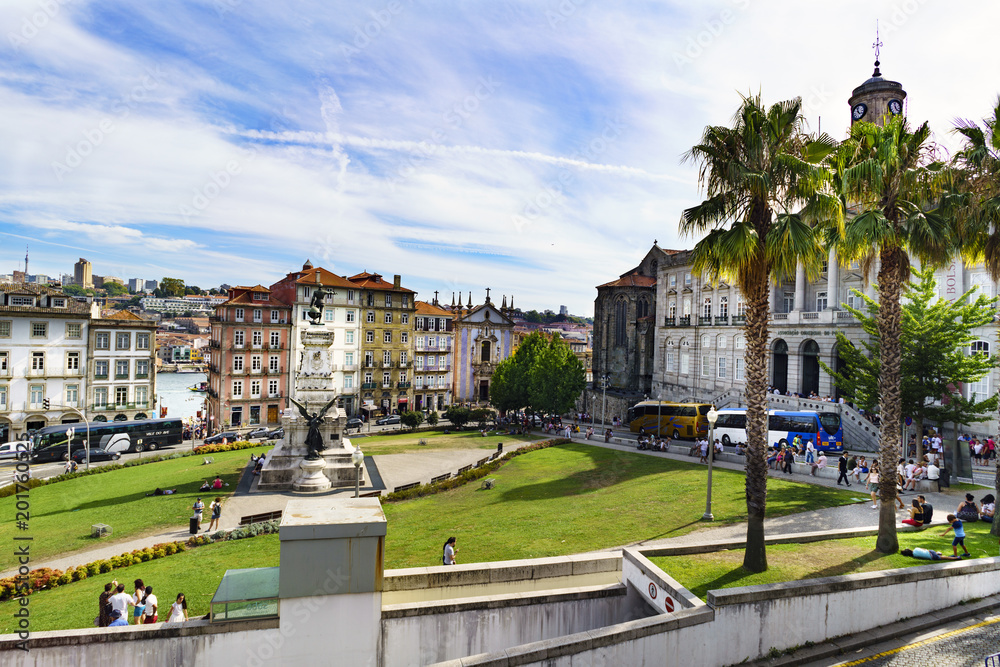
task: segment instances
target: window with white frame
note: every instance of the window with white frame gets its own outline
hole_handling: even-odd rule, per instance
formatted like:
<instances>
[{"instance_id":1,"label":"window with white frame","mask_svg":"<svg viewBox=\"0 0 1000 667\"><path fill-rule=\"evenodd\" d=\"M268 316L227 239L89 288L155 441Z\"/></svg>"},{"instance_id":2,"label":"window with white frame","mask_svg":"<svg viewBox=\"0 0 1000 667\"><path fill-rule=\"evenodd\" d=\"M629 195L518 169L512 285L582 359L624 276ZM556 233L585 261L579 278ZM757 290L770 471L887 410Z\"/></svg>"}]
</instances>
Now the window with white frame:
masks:
<instances>
[{"instance_id":1,"label":"window with white frame","mask_svg":"<svg viewBox=\"0 0 1000 667\"><path fill-rule=\"evenodd\" d=\"M110 350L110 332L97 332L95 336L95 349L104 350Z\"/></svg>"},{"instance_id":2,"label":"window with white frame","mask_svg":"<svg viewBox=\"0 0 1000 667\"><path fill-rule=\"evenodd\" d=\"M259 323L263 321L263 313L261 309L253 309L253 320L255 323Z\"/></svg>"},{"instance_id":3,"label":"window with white frame","mask_svg":"<svg viewBox=\"0 0 1000 667\"><path fill-rule=\"evenodd\" d=\"M34 297L24 296L11 296L8 303L12 306L34 306Z\"/></svg>"},{"instance_id":4,"label":"window with white frame","mask_svg":"<svg viewBox=\"0 0 1000 667\"><path fill-rule=\"evenodd\" d=\"M392 295L390 294L386 294L385 297L385 306L388 307L392 307Z\"/></svg>"},{"instance_id":5,"label":"window with white frame","mask_svg":"<svg viewBox=\"0 0 1000 667\"><path fill-rule=\"evenodd\" d=\"M408 343L408 332L404 331L400 333L400 342L403 343Z\"/></svg>"},{"instance_id":6,"label":"window with white frame","mask_svg":"<svg viewBox=\"0 0 1000 667\"><path fill-rule=\"evenodd\" d=\"M244 362L245 360L243 355L237 355L233 357L233 368L234 372L242 372L244 369Z\"/></svg>"},{"instance_id":7,"label":"window with white frame","mask_svg":"<svg viewBox=\"0 0 1000 667\"><path fill-rule=\"evenodd\" d=\"M375 312L373 311L368 311L366 317L366 321L369 323L374 323L375 321Z\"/></svg>"},{"instance_id":8,"label":"window with white frame","mask_svg":"<svg viewBox=\"0 0 1000 667\"><path fill-rule=\"evenodd\" d=\"M79 385L73 384L65 386L65 401L67 406L76 407L79 397Z\"/></svg>"},{"instance_id":9,"label":"window with white frame","mask_svg":"<svg viewBox=\"0 0 1000 667\"><path fill-rule=\"evenodd\" d=\"M825 310L828 306L828 300L826 291L821 291L816 293L816 308L817 312Z\"/></svg>"},{"instance_id":10,"label":"window with white frame","mask_svg":"<svg viewBox=\"0 0 1000 667\"><path fill-rule=\"evenodd\" d=\"M373 343L374 341L374 332L372 331L366 331L365 334L365 341L368 343Z\"/></svg>"},{"instance_id":11,"label":"window with white frame","mask_svg":"<svg viewBox=\"0 0 1000 667\"><path fill-rule=\"evenodd\" d=\"M257 354L251 356L251 371L257 373L261 371L262 367L262 355L255 355Z\"/></svg>"},{"instance_id":12,"label":"window with white frame","mask_svg":"<svg viewBox=\"0 0 1000 667\"><path fill-rule=\"evenodd\" d=\"M407 381L407 372L402 370L399 374L399 382L402 383L406 383Z\"/></svg>"},{"instance_id":13,"label":"window with white frame","mask_svg":"<svg viewBox=\"0 0 1000 667\"><path fill-rule=\"evenodd\" d=\"M115 375L116 379L129 379L129 360L116 360L115 365Z\"/></svg>"},{"instance_id":14,"label":"window with white frame","mask_svg":"<svg viewBox=\"0 0 1000 667\"><path fill-rule=\"evenodd\" d=\"M80 367L80 352L68 352L66 356L66 369L69 371L78 371Z\"/></svg>"},{"instance_id":15,"label":"window with white frame","mask_svg":"<svg viewBox=\"0 0 1000 667\"><path fill-rule=\"evenodd\" d=\"M706 335L701 335L701 348L707 348L711 347L711 340L710 336Z\"/></svg>"},{"instance_id":16,"label":"window with white frame","mask_svg":"<svg viewBox=\"0 0 1000 667\"><path fill-rule=\"evenodd\" d=\"M352 352L345 352L345 366L353 366L355 362L354 353Z\"/></svg>"},{"instance_id":17,"label":"window with white frame","mask_svg":"<svg viewBox=\"0 0 1000 667\"><path fill-rule=\"evenodd\" d=\"M724 357L718 357L718 379L725 379L727 376L727 372L726 363L727 359Z\"/></svg>"},{"instance_id":18,"label":"window with white frame","mask_svg":"<svg viewBox=\"0 0 1000 667\"><path fill-rule=\"evenodd\" d=\"M344 376L344 388L349 389L353 388L354 384L354 377L353 373L349 373Z\"/></svg>"},{"instance_id":19,"label":"window with white frame","mask_svg":"<svg viewBox=\"0 0 1000 667\"><path fill-rule=\"evenodd\" d=\"M674 368L674 351L672 347L667 349L665 356L665 372L673 372Z\"/></svg>"},{"instance_id":20,"label":"window with white frame","mask_svg":"<svg viewBox=\"0 0 1000 667\"><path fill-rule=\"evenodd\" d=\"M744 359L738 356L735 360L735 379L739 381L744 381Z\"/></svg>"},{"instance_id":21,"label":"window with white frame","mask_svg":"<svg viewBox=\"0 0 1000 667\"><path fill-rule=\"evenodd\" d=\"M989 372L987 372L982 379L975 382L971 382L967 383L968 389L967 397L971 400L974 394L979 402L989 397L990 391ZM986 341L975 341L970 344L970 355L976 355L989 356L990 352L990 344Z\"/></svg>"},{"instance_id":22,"label":"window with white frame","mask_svg":"<svg viewBox=\"0 0 1000 667\"><path fill-rule=\"evenodd\" d=\"M8 400L8 389L7 385L0 385L0 408L5 409L7 408Z\"/></svg>"},{"instance_id":23,"label":"window with white frame","mask_svg":"<svg viewBox=\"0 0 1000 667\"><path fill-rule=\"evenodd\" d=\"M728 296L720 296L719 311L719 316L724 318L728 316Z\"/></svg>"},{"instance_id":24,"label":"window with white frame","mask_svg":"<svg viewBox=\"0 0 1000 667\"><path fill-rule=\"evenodd\" d=\"M146 350L150 349L150 333L136 333L136 350Z\"/></svg>"},{"instance_id":25,"label":"window with white frame","mask_svg":"<svg viewBox=\"0 0 1000 667\"><path fill-rule=\"evenodd\" d=\"M96 360L95 363L95 379L107 379L109 374L109 364L108 360Z\"/></svg>"},{"instance_id":26,"label":"window with white frame","mask_svg":"<svg viewBox=\"0 0 1000 667\"><path fill-rule=\"evenodd\" d=\"M9 338L11 335L11 321L0 321L0 337L5 338Z\"/></svg>"},{"instance_id":27,"label":"window with white frame","mask_svg":"<svg viewBox=\"0 0 1000 667\"><path fill-rule=\"evenodd\" d=\"M424 355L417 355L415 358L415 369L419 370L423 369L424 365Z\"/></svg>"},{"instance_id":28,"label":"window with white frame","mask_svg":"<svg viewBox=\"0 0 1000 667\"><path fill-rule=\"evenodd\" d=\"M391 362L391 351L387 350L383 351L383 364L388 366Z\"/></svg>"},{"instance_id":29,"label":"window with white frame","mask_svg":"<svg viewBox=\"0 0 1000 667\"><path fill-rule=\"evenodd\" d=\"M232 384L232 397L235 399L243 399L243 380L235 380Z\"/></svg>"},{"instance_id":30,"label":"window with white frame","mask_svg":"<svg viewBox=\"0 0 1000 667\"><path fill-rule=\"evenodd\" d=\"M687 376L690 372L690 349L686 340L681 342L680 351L680 373Z\"/></svg>"},{"instance_id":31,"label":"window with white frame","mask_svg":"<svg viewBox=\"0 0 1000 667\"><path fill-rule=\"evenodd\" d=\"M270 310L270 319L271 323L276 323L280 322L280 310Z\"/></svg>"},{"instance_id":32,"label":"window with white frame","mask_svg":"<svg viewBox=\"0 0 1000 667\"><path fill-rule=\"evenodd\" d=\"M355 341L355 335L354 331L346 331L345 334L345 344L353 345Z\"/></svg>"},{"instance_id":33,"label":"window with white frame","mask_svg":"<svg viewBox=\"0 0 1000 667\"><path fill-rule=\"evenodd\" d=\"M149 372L149 360L139 359L141 360L136 360L136 364L135 377L138 379L143 379L148 378Z\"/></svg>"},{"instance_id":34,"label":"window with white frame","mask_svg":"<svg viewBox=\"0 0 1000 667\"><path fill-rule=\"evenodd\" d=\"M391 377L389 372L384 372L383 375L382 385L384 389L385 388L389 387L391 382Z\"/></svg>"},{"instance_id":35,"label":"window with white frame","mask_svg":"<svg viewBox=\"0 0 1000 667\"><path fill-rule=\"evenodd\" d=\"M0 373L5 373L9 368L9 353L6 351L0 351Z\"/></svg>"},{"instance_id":36,"label":"window with white frame","mask_svg":"<svg viewBox=\"0 0 1000 667\"><path fill-rule=\"evenodd\" d=\"M353 303L355 300L355 290L348 290L347 293L347 299L348 303Z\"/></svg>"},{"instance_id":37,"label":"window with white frame","mask_svg":"<svg viewBox=\"0 0 1000 667\"><path fill-rule=\"evenodd\" d=\"M408 360L408 356L407 351L401 351L400 354L400 363L402 364L406 364Z\"/></svg>"},{"instance_id":38,"label":"window with white frame","mask_svg":"<svg viewBox=\"0 0 1000 667\"><path fill-rule=\"evenodd\" d=\"M332 308L328 308L324 310L324 321L332 323L336 321L336 309Z\"/></svg>"},{"instance_id":39,"label":"window with white frame","mask_svg":"<svg viewBox=\"0 0 1000 667\"><path fill-rule=\"evenodd\" d=\"M245 343L245 330L235 330L233 333L233 343L234 347L239 348L243 348Z\"/></svg>"},{"instance_id":40,"label":"window with white frame","mask_svg":"<svg viewBox=\"0 0 1000 667\"><path fill-rule=\"evenodd\" d=\"M129 350L131 347L131 337L130 333L126 332L118 332L116 335L116 350Z\"/></svg>"},{"instance_id":41,"label":"window with white frame","mask_svg":"<svg viewBox=\"0 0 1000 667\"><path fill-rule=\"evenodd\" d=\"M244 322L245 312L243 308L235 308L235 322Z\"/></svg>"},{"instance_id":42,"label":"window with white frame","mask_svg":"<svg viewBox=\"0 0 1000 667\"><path fill-rule=\"evenodd\" d=\"M47 323L43 322L32 322L31 325L31 338L47 338Z\"/></svg>"},{"instance_id":43,"label":"window with white frame","mask_svg":"<svg viewBox=\"0 0 1000 667\"><path fill-rule=\"evenodd\" d=\"M127 405L128 401L128 387L115 387L115 404L119 406L123 406Z\"/></svg>"},{"instance_id":44,"label":"window with white frame","mask_svg":"<svg viewBox=\"0 0 1000 667\"><path fill-rule=\"evenodd\" d=\"M391 324L393 320L392 313L393 312L385 312L384 315L384 323L387 324Z\"/></svg>"},{"instance_id":45,"label":"window with white frame","mask_svg":"<svg viewBox=\"0 0 1000 667\"><path fill-rule=\"evenodd\" d=\"M355 322L356 312L353 310L347 310L346 313L346 321L347 323L351 323Z\"/></svg>"},{"instance_id":46,"label":"window with white frame","mask_svg":"<svg viewBox=\"0 0 1000 667\"><path fill-rule=\"evenodd\" d=\"M252 380L250 383L250 398L261 398L261 380Z\"/></svg>"},{"instance_id":47,"label":"window with white frame","mask_svg":"<svg viewBox=\"0 0 1000 667\"><path fill-rule=\"evenodd\" d=\"M676 287L676 274L671 274L669 277L669 285L672 289Z\"/></svg>"},{"instance_id":48,"label":"window with white frame","mask_svg":"<svg viewBox=\"0 0 1000 667\"><path fill-rule=\"evenodd\" d=\"M676 316L677 307L675 301L671 301L668 306L668 317L675 320Z\"/></svg>"},{"instance_id":49,"label":"window with white frame","mask_svg":"<svg viewBox=\"0 0 1000 667\"><path fill-rule=\"evenodd\" d=\"M269 335L269 343L272 348L280 348L280 331L271 331Z\"/></svg>"},{"instance_id":50,"label":"window with white frame","mask_svg":"<svg viewBox=\"0 0 1000 667\"><path fill-rule=\"evenodd\" d=\"M45 352L31 352L31 367L32 371L39 372L44 371L45 367Z\"/></svg>"},{"instance_id":51,"label":"window with white frame","mask_svg":"<svg viewBox=\"0 0 1000 667\"><path fill-rule=\"evenodd\" d=\"M273 398L278 397L278 388L279 384L278 380L268 380L268 397Z\"/></svg>"},{"instance_id":52,"label":"window with white frame","mask_svg":"<svg viewBox=\"0 0 1000 667\"><path fill-rule=\"evenodd\" d=\"M263 335L262 331L258 330L254 330L252 333L252 347L258 349L262 346Z\"/></svg>"},{"instance_id":53,"label":"window with white frame","mask_svg":"<svg viewBox=\"0 0 1000 667\"><path fill-rule=\"evenodd\" d=\"M136 407L145 407L148 401L148 386L140 385L135 387L134 391L135 393L135 399Z\"/></svg>"},{"instance_id":54,"label":"window with white frame","mask_svg":"<svg viewBox=\"0 0 1000 667\"><path fill-rule=\"evenodd\" d=\"M383 334L383 342L386 343L391 343L392 341L392 332L390 331L385 331Z\"/></svg>"},{"instance_id":55,"label":"window with white frame","mask_svg":"<svg viewBox=\"0 0 1000 667\"><path fill-rule=\"evenodd\" d=\"M727 336L723 334L717 337L717 347L720 349L725 349L727 346Z\"/></svg>"},{"instance_id":56,"label":"window with white frame","mask_svg":"<svg viewBox=\"0 0 1000 667\"><path fill-rule=\"evenodd\" d=\"M102 407L107 406L108 402L108 387L98 387L94 389L94 398L95 406Z\"/></svg>"},{"instance_id":57,"label":"window with white frame","mask_svg":"<svg viewBox=\"0 0 1000 667\"><path fill-rule=\"evenodd\" d=\"M80 339L82 336L82 325L79 323L75 323L71 322L66 324L66 337L72 339Z\"/></svg>"},{"instance_id":58,"label":"window with white frame","mask_svg":"<svg viewBox=\"0 0 1000 667\"><path fill-rule=\"evenodd\" d=\"M268 362L268 371L274 373L279 372L279 363L280 357L277 355L270 355Z\"/></svg>"},{"instance_id":59,"label":"window with white frame","mask_svg":"<svg viewBox=\"0 0 1000 667\"><path fill-rule=\"evenodd\" d=\"M29 402L33 409L41 408L44 400L44 385L31 385L29 392Z\"/></svg>"},{"instance_id":60,"label":"window with white frame","mask_svg":"<svg viewBox=\"0 0 1000 667\"><path fill-rule=\"evenodd\" d=\"M745 302L741 294L737 299L736 312L736 316L741 317L745 317Z\"/></svg>"},{"instance_id":61,"label":"window with white frame","mask_svg":"<svg viewBox=\"0 0 1000 667\"><path fill-rule=\"evenodd\" d=\"M710 377L711 373L712 362L710 355L702 355L702 376L706 377Z\"/></svg>"},{"instance_id":62,"label":"window with white frame","mask_svg":"<svg viewBox=\"0 0 1000 667\"><path fill-rule=\"evenodd\" d=\"M711 317L712 313L712 301L711 297L705 297L703 303L703 317Z\"/></svg>"}]
</instances>

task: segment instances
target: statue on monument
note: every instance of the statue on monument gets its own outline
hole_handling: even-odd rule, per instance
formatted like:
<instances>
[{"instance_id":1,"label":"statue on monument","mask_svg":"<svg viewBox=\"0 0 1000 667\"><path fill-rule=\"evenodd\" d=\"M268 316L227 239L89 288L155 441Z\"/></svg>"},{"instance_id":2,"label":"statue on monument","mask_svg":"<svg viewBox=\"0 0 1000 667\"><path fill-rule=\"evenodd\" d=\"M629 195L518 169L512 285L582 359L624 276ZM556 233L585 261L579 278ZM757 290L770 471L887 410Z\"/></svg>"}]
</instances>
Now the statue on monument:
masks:
<instances>
[{"instance_id":1,"label":"statue on monument","mask_svg":"<svg viewBox=\"0 0 1000 667\"><path fill-rule=\"evenodd\" d=\"M306 460L317 460L321 457L320 453L325 449L325 443L320 430L324 417L327 412L337 401L339 397L335 397L318 413L314 413L310 415L306 406L291 398L289 399L297 408L302 417L307 421L309 429L306 438L305 443L309 450Z\"/></svg>"},{"instance_id":2,"label":"statue on monument","mask_svg":"<svg viewBox=\"0 0 1000 667\"><path fill-rule=\"evenodd\" d=\"M332 290L325 290L322 286L315 290L312 296L307 314L310 319L310 324L315 325L321 325L325 298L329 294L333 294Z\"/></svg>"}]
</instances>

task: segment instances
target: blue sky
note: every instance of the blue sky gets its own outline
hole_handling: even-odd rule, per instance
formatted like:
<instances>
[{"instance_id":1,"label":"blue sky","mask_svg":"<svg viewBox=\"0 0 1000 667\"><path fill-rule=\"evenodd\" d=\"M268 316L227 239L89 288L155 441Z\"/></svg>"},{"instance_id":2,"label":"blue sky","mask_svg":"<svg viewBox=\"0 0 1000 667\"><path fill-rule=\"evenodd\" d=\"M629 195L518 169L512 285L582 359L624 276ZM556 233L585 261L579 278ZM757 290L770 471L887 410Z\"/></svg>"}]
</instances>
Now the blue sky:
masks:
<instances>
[{"instance_id":1,"label":"blue sky","mask_svg":"<svg viewBox=\"0 0 1000 667\"><path fill-rule=\"evenodd\" d=\"M151 278L174 276L199 285L271 283L307 259L336 272L398 274L425 299L439 292L514 294L517 306L592 314L595 287L636 265L655 239L666 248L689 248L697 239L678 237L677 224L682 209L699 201L695 167L679 161L707 124L728 123L743 92L762 92L767 103L801 95L810 125L842 137L849 123L847 97L871 74L875 20L882 22L882 73L907 88L910 119L930 121L943 150L953 150L952 120L986 115L1000 90L995 78L1000 60L992 34L1000 9L986 0L964 4L961 13L929 0L805 3L782 0L727 0L691 3L570 0L529 2L277 2L226 0L149 3L74 0L5 0L0 7L0 113L5 120L0 130L0 273L20 267L26 243L31 245L31 272L60 275L82 255L98 274Z\"/></svg>"}]
</instances>

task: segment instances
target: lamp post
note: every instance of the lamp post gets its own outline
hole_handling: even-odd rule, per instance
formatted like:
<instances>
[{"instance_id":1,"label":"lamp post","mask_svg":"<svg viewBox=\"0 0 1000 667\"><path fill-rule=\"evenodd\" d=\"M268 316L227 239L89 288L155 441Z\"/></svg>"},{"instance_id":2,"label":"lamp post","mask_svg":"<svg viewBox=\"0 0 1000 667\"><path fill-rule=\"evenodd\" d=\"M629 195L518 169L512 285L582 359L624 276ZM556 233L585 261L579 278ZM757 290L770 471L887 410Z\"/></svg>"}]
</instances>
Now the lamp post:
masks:
<instances>
[{"instance_id":1,"label":"lamp post","mask_svg":"<svg viewBox=\"0 0 1000 667\"><path fill-rule=\"evenodd\" d=\"M602 425L606 426L606 390L610 380L610 376L605 374L602 378L602 389L603 393L602 404Z\"/></svg>"},{"instance_id":2,"label":"lamp post","mask_svg":"<svg viewBox=\"0 0 1000 667\"><path fill-rule=\"evenodd\" d=\"M657 392L658 409L657 432L657 438L662 438L662 428L661 415L662 407L661 403L662 397L662 392Z\"/></svg>"},{"instance_id":3,"label":"lamp post","mask_svg":"<svg viewBox=\"0 0 1000 667\"><path fill-rule=\"evenodd\" d=\"M360 468L364 460L364 453L356 446L351 456L352 462L356 470L355 498L359 498L360 482Z\"/></svg>"},{"instance_id":4,"label":"lamp post","mask_svg":"<svg viewBox=\"0 0 1000 667\"><path fill-rule=\"evenodd\" d=\"M89 422L84 413L75 407L66 405L59 405L50 403L48 407L60 409L70 410L76 413L84 422L86 430L86 469L90 470L90 435ZM70 453L70 442L73 436L69 434L67 443L68 453Z\"/></svg>"},{"instance_id":5,"label":"lamp post","mask_svg":"<svg viewBox=\"0 0 1000 667\"><path fill-rule=\"evenodd\" d=\"M701 519L709 521L715 520L711 510L712 480L712 468L714 457L714 428L718 417L718 413L713 405L706 416L708 420L710 428L708 466L706 510Z\"/></svg>"}]
</instances>

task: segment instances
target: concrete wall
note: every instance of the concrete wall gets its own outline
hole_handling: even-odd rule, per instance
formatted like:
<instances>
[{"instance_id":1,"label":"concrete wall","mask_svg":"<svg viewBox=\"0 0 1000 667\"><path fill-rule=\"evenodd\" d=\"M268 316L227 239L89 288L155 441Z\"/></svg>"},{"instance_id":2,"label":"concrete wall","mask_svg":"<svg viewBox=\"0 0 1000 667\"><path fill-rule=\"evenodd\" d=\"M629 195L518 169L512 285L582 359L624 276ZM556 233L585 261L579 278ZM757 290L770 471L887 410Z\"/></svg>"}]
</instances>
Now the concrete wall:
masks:
<instances>
[{"instance_id":1,"label":"concrete wall","mask_svg":"<svg viewBox=\"0 0 1000 667\"><path fill-rule=\"evenodd\" d=\"M535 665L549 667L571 667L585 665L729 665L766 656L771 648L782 649L868 630L908 618L917 617L971 600L1000 592L1000 557L946 563L764 586L745 587L709 592L707 606L692 608L547 641L512 647L502 652L484 654L442 664L450 667ZM905 604L888 603L905 599Z\"/></svg>"}]
</instances>

